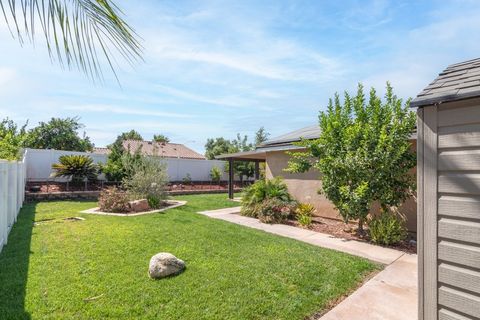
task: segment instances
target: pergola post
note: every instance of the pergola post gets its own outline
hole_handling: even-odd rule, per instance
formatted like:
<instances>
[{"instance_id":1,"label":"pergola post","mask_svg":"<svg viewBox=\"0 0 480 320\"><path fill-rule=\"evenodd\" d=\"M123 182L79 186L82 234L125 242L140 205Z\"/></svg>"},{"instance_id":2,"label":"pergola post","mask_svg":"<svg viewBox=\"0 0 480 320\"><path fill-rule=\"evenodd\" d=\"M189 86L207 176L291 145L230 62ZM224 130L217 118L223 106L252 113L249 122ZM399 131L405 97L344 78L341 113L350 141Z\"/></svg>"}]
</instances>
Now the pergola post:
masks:
<instances>
[{"instance_id":1,"label":"pergola post","mask_svg":"<svg viewBox=\"0 0 480 320\"><path fill-rule=\"evenodd\" d=\"M234 160L231 158L228 159L229 163L229 174L228 191L228 195L229 199L233 199L234 197Z\"/></svg>"},{"instance_id":2,"label":"pergola post","mask_svg":"<svg viewBox=\"0 0 480 320\"><path fill-rule=\"evenodd\" d=\"M257 160L255 160L255 167L254 171L255 175L255 179L256 181L259 180L260 176L260 174L259 161Z\"/></svg>"}]
</instances>

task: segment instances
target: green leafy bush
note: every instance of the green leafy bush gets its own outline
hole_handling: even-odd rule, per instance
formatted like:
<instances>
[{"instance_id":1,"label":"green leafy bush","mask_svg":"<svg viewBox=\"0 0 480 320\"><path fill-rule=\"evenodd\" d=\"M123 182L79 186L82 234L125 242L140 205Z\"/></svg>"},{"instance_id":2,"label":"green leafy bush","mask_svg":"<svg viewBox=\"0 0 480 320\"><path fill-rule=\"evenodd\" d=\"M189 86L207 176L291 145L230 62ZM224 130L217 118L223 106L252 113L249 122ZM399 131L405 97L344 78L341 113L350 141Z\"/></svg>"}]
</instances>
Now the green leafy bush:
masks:
<instances>
[{"instance_id":1,"label":"green leafy bush","mask_svg":"<svg viewBox=\"0 0 480 320\"><path fill-rule=\"evenodd\" d=\"M242 194L242 206L241 213L246 216L258 217L259 205L266 199L277 199L281 200L285 202L291 202L292 198L289 193L287 186L279 176L275 178L270 180L258 180L253 184L245 188Z\"/></svg>"},{"instance_id":2,"label":"green leafy bush","mask_svg":"<svg viewBox=\"0 0 480 320\"><path fill-rule=\"evenodd\" d=\"M99 206L100 210L105 212L124 213L129 211L129 205L128 207L129 198L128 194L124 191L116 187L110 187L102 190L99 196Z\"/></svg>"},{"instance_id":3,"label":"green leafy bush","mask_svg":"<svg viewBox=\"0 0 480 320\"><path fill-rule=\"evenodd\" d=\"M316 211L315 207L311 204L307 203L302 203L298 204L295 210L296 218L300 225L306 227L310 226L312 222L312 217L315 211Z\"/></svg>"},{"instance_id":4,"label":"green leafy bush","mask_svg":"<svg viewBox=\"0 0 480 320\"><path fill-rule=\"evenodd\" d=\"M192 179L190 173L187 173L185 177L182 180L184 184L192 184Z\"/></svg>"},{"instance_id":5,"label":"green leafy bush","mask_svg":"<svg viewBox=\"0 0 480 320\"><path fill-rule=\"evenodd\" d=\"M54 170L53 175L55 177L64 177L71 178L73 182L82 182L85 178L89 180L96 180L98 173L98 166L93 163L93 159L91 157L82 155L64 155L59 157L59 163L53 164L52 169Z\"/></svg>"},{"instance_id":6,"label":"green leafy bush","mask_svg":"<svg viewBox=\"0 0 480 320\"><path fill-rule=\"evenodd\" d=\"M221 169L216 166L213 166L210 171L210 177L212 181L212 182L219 183L221 179L222 175Z\"/></svg>"},{"instance_id":7,"label":"green leafy bush","mask_svg":"<svg viewBox=\"0 0 480 320\"><path fill-rule=\"evenodd\" d=\"M407 231L403 220L395 214L388 212L382 212L380 215L374 216L368 220L369 233L371 240L375 243L384 245L388 245L395 244L401 241L406 239L407 235Z\"/></svg>"},{"instance_id":8,"label":"green leafy bush","mask_svg":"<svg viewBox=\"0 0 480 320\"><path fill-rule=\"evenodd\" d=\"M148 195L150 196L147 196L147 200L148 204L151 209L157 209L162 207L164 200L152 195Z\"/></svg>"},{"instance_id":9,"label":"green leafy bush","mask_svg":"<svg viewBox=\"0 0 480 320\"><path fill-rule=\"evenodd\" d=\"M261 222L268 223L281 223L287 220L292 213L295 207L294 202L289 201L285 201L281 199L277 198L270 198L262 201L258 206L258 218Z\"/></svg>"},{"instance_id":10,"label":"green leafy bush","mask_svg":"<svg viewBox=\"0 0 480 320\"><path fill-rule=\"evenodd\" d=\"M123 186L128 192L131 197L135 199L150 199L150 202L154 205L167 199L166 187L168 182L168 178L166 164L161 161L157 158L147 157L141 157L140 160L135 162L132 167L133 173L131 176L127 176L123 181Z\"/></svg>"},{"instance_id":11,"label":"green leafy bush","mask_svg":"<svg viewBox=\"0 0 480 320\"><path fill-rule=\"evenodd\" d=\"M16 160L20 159L21 155L21 149L24 145L25 140L27 136L26 129L26 124L20 127L12 120L7 118L0 121L0 159L12 160Z\"/></svg>"}]
</instances>

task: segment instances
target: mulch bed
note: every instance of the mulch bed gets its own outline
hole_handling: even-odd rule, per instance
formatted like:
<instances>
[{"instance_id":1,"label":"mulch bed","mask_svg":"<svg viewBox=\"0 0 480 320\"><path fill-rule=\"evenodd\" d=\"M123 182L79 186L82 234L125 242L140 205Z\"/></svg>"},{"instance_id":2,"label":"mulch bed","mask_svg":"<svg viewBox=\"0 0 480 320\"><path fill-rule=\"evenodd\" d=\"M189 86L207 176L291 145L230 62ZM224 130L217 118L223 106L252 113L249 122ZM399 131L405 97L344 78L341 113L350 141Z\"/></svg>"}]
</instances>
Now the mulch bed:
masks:
<instances>
[{"instance_id":1,"label":"mulch bed","mask_svg":"<svg viewBox=\"0 0 480 320\"><path fill-rule=\"evenodd\" d=\"M354 240L371 243L368 234L362 237L358 236L355 232L357 225L354 223L350 223L346 224L342 221L331 219L324 218L320 217L314 217L311 225L308 229L316 232L328 234L332 235L336 237L350 240ZM390 248L403 251L409 253L415 254L417 250L416 249L416 244L415 237L410 234L406 240L396 245L384 246ZM292 226L303 228L297 221L293 220L288 220L285 224Z\"/></svg>"},{"instance_id":2,"label":"mulch bed","mask_svg":"<svg viewBox=\"0 0 480 320\"><path fill-rule=\"evenodd\" d=\"M29 190L34 186L38 187L41 189L35 192L50 193L81 191L99 191L106 187L119 185L119 183L113 182L89 182L86 187L85 184L76 184L61 182L28 182L26 189ZM185 191L208 190L227 190L228 185L224 183L219 184L209 183L173 183L168 184L167 191ZM241 185L237 183L233 186L237 189L241 188Z\"/></svg>"}]
</instances>

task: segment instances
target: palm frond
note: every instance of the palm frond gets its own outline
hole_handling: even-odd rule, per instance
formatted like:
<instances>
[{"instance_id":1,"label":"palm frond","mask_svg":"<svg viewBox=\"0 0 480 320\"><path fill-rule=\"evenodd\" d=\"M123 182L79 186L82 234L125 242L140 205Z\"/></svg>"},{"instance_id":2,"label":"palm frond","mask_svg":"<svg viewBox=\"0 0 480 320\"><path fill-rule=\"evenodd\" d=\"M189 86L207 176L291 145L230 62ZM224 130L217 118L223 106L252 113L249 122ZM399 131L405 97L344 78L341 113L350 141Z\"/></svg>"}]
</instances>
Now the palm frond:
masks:
<instances>
[{"instance_id":1,"label":"palm frond","mask_svg":"<svg viewBox=\"0 0 480 320\"><path fill-rule=\"evenodd\" d=\"M94 80L103 80L102 64L98 56L103 56L118 81L115 66L119 66L114 56L118 55L131 64L141 59L142 49L138 36L135 32L122 18L122 11L110 0L0 0L1 11L12 35L23 45L26 39L33 42L35 38L35 32L40 28L46 43L47 49L52 61L56 61L62 66L70 67L74 66Z\"/></svg>"}]
</instances>

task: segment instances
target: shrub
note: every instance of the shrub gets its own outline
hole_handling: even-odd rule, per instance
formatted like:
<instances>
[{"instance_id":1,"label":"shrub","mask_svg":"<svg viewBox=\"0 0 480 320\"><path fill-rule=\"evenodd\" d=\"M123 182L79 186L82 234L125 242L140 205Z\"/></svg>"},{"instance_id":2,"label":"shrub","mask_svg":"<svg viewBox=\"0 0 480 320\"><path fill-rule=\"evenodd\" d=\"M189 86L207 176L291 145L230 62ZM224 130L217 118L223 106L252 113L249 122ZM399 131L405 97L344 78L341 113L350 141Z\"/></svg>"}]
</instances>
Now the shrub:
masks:
<instances>
[{"instance_id":1,"label":"shrub","mask_svg":"<svg viewBox=\"0 0 480 320\"><path fill-rule=\"evenodd\" d=\"M316 211L315 207L311 204L307 203L300 203L295 210L296 218L300 225L306 227L310 226L312 222L312 217L315 211Z\"/></svg>"},{"instance_id":2,"label":"shrub","mask_svg":"<svg viewBox=\"0 0 480 320\"><path fill-rule=\"evenodd\" d=\"M219 183L221 179L222 175L221 169L216 166L213 166L210 171L210 177L212 181L212 182Z\"/></svg>"},{"instance_id":3,"label":"shrub","mask_svg":"<svg viewBox=\"0 0 480 320\"><path fill-rule=\"evenodd\" d=\"M292 213L295 206L293 202L289 201L285 201L277 198L271 198L263 200L258 206L258 218L261 222L268 223L281 223L287 220Z\"/></svg>"},{"instance_id":4,"label":"shrub","mask_svg":"<svg viewBox=\"0 0 480 320\"><path fill-rule=\"evenodd\" d=\"M190 184L192 183L192 179L190 174L188 172L185 177L182 180L184 184Z\"/></svg>"},{"instance_id":5,"label":"shrub","mask_svg":"<svg viewBox=\"0 0 480 320\"><path fill-rule=\"evenodd\" d=\"M312 216L301 214L303 215L297 215L297 217L296 217L299 224L304 227L309 227L311 225L312 221Z\"/></svg>"},{"instance_id":6,"label":"shrub","mask_svg":"<svg viewBox=\"0 0 480 320\"><path fill-rule=\"evenodd\" d=\"M383 211L380 215L374 216L368 220L368 224L370 237L373 242L379 244L388 245L395 244L407 238L407 231L404 225L404 221L398 215L388 212Z\"/></svg>"},{"instance_id":7,"label":"shrub","mask_svg":"<svg viewBox=\"0 0 480 320\"><path fill-rule=\"evenodd\" d=\"M133 173L131 176L127 176L123 181L123 186L133 198L138 199L142 198L149 199L154 205L161 202L167 198L166 190L166 186L168 182L168 176L166 170L166 165L157 158L147 157L142 157L140 160L135 162L132 167Z\"/></svg>"},{"instance_id":8,"label":"shrub","mask_svg":"<svg viewBox=\"0 0 480 320\"><path fill-rule=\"evenodd\" d=\"M93 163L93 159L91 157L82 155L64 155L59 157L59 163L53 164L52 169L54 170L53 175L55 177L66 177L71 178L73 182L82 182L85 178L89 180L96 180L98 173L98 166Z\"/></svg>"},{"instance_id":9,"label":"shrub","mask_svg":"<svg viewBox=\"0 0 480 320\"><path fill-rule=\"evenodd\" d=\"M270 180L258 180L253 184L245 188L242 194L242 206L241 213L247 216L258 217L259 205L266 199L277 199L281 200L285 202L291 202L292 199L289 193L286 185L280 177L275 178Z\"/></svg>"},{"instance_id":10,"label":"shrub","mask_svg":"<svg viewBox=\"0 0 480 320\"><path fill-rule=\"evenodd\" d=\"M142 162L142 157L140 153L136 152L133 154L126 152L116 156L117 158L113 157L113 151L109 155L106 163L102 167L102 172L105 173L106 178L110 181L123 181L123 179L130 178L134 173L135 168Z\"/></svg>"},{"instance_id":11,"label":"shrub","mask_svg":"<svg viewBox=\"0 0 480 320\"><path fill-rule=\"evenodd\" d=\"M103 190L102 191L99 196L99 206L100 210L106 212L123 213L129 211L128 202L129 202L129 198L126 192L116 187L111 187Z\"/></svg>"},{"instance_id":12,"label":"shrub","mask_svg":"<svg viewBox=\"0 0 480 320\"><path fill-rule=\"evenodd\" d=\"M151 195L149 195L148 197L147 195L147 200L148 204L151 209L157 209L161 207L162 207L163 201L165 199L161 199L155 196Z\"/></svg>"}]
</instances>

